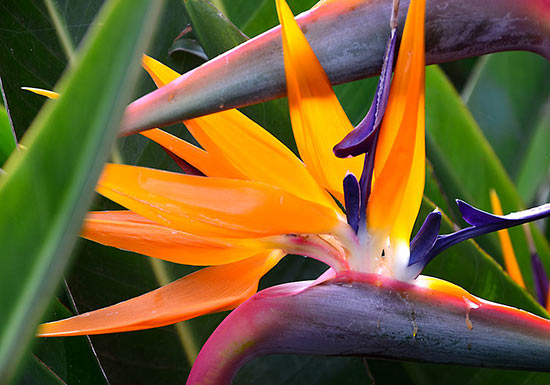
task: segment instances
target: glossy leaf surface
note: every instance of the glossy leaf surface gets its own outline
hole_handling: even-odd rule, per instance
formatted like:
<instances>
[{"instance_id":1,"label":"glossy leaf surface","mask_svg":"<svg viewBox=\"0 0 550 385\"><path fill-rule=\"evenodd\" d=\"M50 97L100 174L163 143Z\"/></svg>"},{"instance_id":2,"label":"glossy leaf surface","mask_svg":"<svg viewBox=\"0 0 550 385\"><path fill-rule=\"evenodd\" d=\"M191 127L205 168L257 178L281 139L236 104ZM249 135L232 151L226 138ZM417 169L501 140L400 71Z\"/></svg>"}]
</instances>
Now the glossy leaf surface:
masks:
<instances>
[{"instance_id":1,"label":"glossy leaf surface","mask_svg":"<svg viewBox=\"0 0 550 385\"><path fill-rule=\"evenodd\" d=\"M3 266L0 278L8 289L0 291L0 302L4 308L0 321L0 367L5 379L11 378L45 306L54 290L67 263L83 216L91 200L92 190L115 137L123 106L130 94L136 74L136 60L154 26L154 19L160 4L152 6L147 2L114 1L101 14L102 29L92 32L76 67L59 83L63 96L55 103L50 102L40 114L21 143L28 149L10 158L5 168L7 176L2 178L0 186L0 225L3 248ZM80 109L74 109L74 103L79 103L88 113L83 115ZM39 171L43 164L49 164L47 172ZM142 27L148 21L148 27Z\"/></svg>"}]
</instances>

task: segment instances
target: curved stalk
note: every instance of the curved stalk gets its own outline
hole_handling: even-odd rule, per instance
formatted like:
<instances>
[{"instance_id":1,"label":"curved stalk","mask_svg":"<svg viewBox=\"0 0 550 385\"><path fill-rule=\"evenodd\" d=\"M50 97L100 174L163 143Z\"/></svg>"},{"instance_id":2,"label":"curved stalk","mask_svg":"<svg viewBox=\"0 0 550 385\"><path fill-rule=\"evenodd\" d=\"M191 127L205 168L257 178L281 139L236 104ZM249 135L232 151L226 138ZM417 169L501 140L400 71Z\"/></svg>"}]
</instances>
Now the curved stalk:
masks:
<instances>
[{"instance_id":1,"label":"curved stalk","mask_svg":"<svg viewBox=\"0 0 550 385\"><path fill-rule=\"evenodd\" d=\"M478 299L457 286L437 280L421 278L418 284L410 284L373 274L342 278L309 288L293 296L305 283L294 283L273 287L258 293L228 316L211 336L201 351L186 384L219 385L229 384L240 367L246 362L256 357L268 354L294 354L360 356L486 367L550 371L550 321L517 309Z\"/></svg>"},{"instance_id":2,"label":"curved stalk","mask_svg":"<svg viewBox=\"0 0 550 385\"><path fill-rule=\"evenodd\" d=\"M248 105L284 96L285 86L280 28L276 27L186 74L168 85L141 98L128 107L121 133L127 135L146 129L170 124L194 117L226 109ZM428 0L426 12L426 64L434 64L506 50L526 50L535 52L550 59L550 2L546 0L466 0L460 1ZM388 21L391 13L392 0L326 0L309 11L302 14L297 18L306 36L333 84L343 83L379 74L387 38L390 28ZM402 30L409 0L402 0L399 23Z\"/></svg>"}]
</instances>

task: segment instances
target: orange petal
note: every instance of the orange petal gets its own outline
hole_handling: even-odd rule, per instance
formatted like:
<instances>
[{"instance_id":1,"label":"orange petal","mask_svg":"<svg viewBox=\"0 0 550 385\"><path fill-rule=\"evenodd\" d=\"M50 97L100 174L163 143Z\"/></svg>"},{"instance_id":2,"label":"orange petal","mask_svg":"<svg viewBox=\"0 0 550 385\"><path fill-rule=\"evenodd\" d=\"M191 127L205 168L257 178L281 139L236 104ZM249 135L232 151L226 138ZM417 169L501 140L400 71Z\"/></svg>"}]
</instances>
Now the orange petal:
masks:
<instances>
[{"instance_id":1,"label":"orange petal","mask_svg":"<svg viewBox=\"0 0 550 385\"><path fill-rule=\"evenodd\" d=\"M58 99L60 95L59 93L52 91L38 88L28 87L21 87L21 89L32 92L39 95L44 96L50 99Z\"/></svg>"},{"instance_id":2,"label":"orange petal","mask_svg":"<svg viewBox=\"0 0 550 385\"><path fill-rule=\"evenodd\" d=\"M505 264L506 270L512 279L519 285L524 288L526 288L517 260L508 231L505 229L498 232ZM495 215L503 215L501 204L495 189L490 189L490 197L492 210Z\"/></svg>"},{"instance_id":3,"label":"orange petal","mask_svg":"<svg viewBox=\"0 0 550 385\"><path fill-rule=\"evenodd\" d=\"M179 174L133 166L109 164L105 168L103 174L98 183L97 191L108 198L141 215L165 226L189 233L210 237L218 237L255 238L281 234L292 234L327 233L342 226L336 212L326 206L304 200L281 189L258 182L218 178L202 177Z\"/></svg>"},{"instance_id":4,"label":"orange petal","mask_svg":"<svg viewBox=\"0 0 550 385\"><path fill-rule=\"evenodd\" d=\"M227 265L208 267L186 276L172 283L138 297L108 307L69 318L40 325L37 336L45 337L87 335L140 330L164 326L206 314L233 309L243 302L256 292L259 279L281 259L283 255L279 250L269 253L263 253L254 257Z\"/></svg>"},{"instance_id":5,"label":"orange petal","mask_svg":"<svg viewBox=\"0 0 550 385\"><path fill-rule=\"evenodd\" d=\"M81 236L87 239L106 245L177 263L191 265L214 265L225 264L248 258L263 251L276 248L276 245L270 243L266 240L228 239L201 237L172 229L158 224L142 217L130 211L105 211L88 213L84 225Z\"/></svg>"},{"instance_id":6,"label":"orange petal","mask_svg":"<svg viewBox=\"0 0 550 385\"><path fill-rule=\"evenodd\" d=\"M202 171L205 175L212 176L238 178L239 174L218 157L213 156L207 152L183 140L165 132L159 129L153 129L140 133L144 136L152 140L166 148L198 169ZM148 73L158 87L162 87L180 76L180 74L149 56L143 54L142 59L142 66Z\"/></svg>"},{"instance_id":7,"label":"orange petal","mask_svg":"<svg viewBox=\"0 0 550 385\"><path fill-rule=\"evenodd\" d=\"M169 83L177 78L181 75L169 67L163 64L151 57L147 55L142 55L142 66L148 73L159 88Z\"/></svg>"},{"instance_id":8,"label":"orange petal","mask_svg":"<svg viewBox=\"0 0 550 385\"><path fill-rule=\"evenodd\" d=\"M281 25L288 98L293 131L300 154L309 171L321 185L327 189L343 203L343 180L348 172L360 175L363 163L363 156L359 157L342 159L336 158L333 153L333 147L353 129L352 125L346 115L333 91L327 76L295 20L290 9L284 0L277 0L276 4Z\"/></svg>"},{"instance_id":9,"label":"orange petal","mask_svg":"<svg viewBox=\"0 0 550 385\"><path fill-rule=\"evenodd\" d=\"M209 154L216 154L219 159L223 159L241 174L242 178L266 183L283 189L301 198L321 203L338 210L334 201L330 196L317 182L308 171L304 165L287 147L256 123L237 110L229 110L184 122L192 134L207 150Z\"/></svg>"},{"instance_id":10,"label":"orange petal","mask_svg":"<svg viewBox=\"0 0 550 385\"><path fill-rule=\"evenodd\" d=\"M424 185L425 160L424 137L425 116L424 95L424 68L425 64L424 39L424 20L425 0L411 0L410 5L385 114L375 155L375 181L367 209L369 227L376 230L388 231L392 241L407 244L420 206Z\"/></svg>"},{"instance_id":11,"label":"orange petal","mask_svg":"<svg viewBox=\"0 0 550 385\"><path fill-rule=\"evenodd\" d=\"M260 181L286 190L302 198L324 204L337 209L335 203L329 195L323 190L306 169L304 165L286 146L256 123L237 110L229 110L189 120L184 122L195 138L207 152L213 163L218 164L230 164L229 170L234 173L226 173L221 176ZM143 65L158 86L162 86L179 76L175 71L150 57L144 56ZM187 153L182 153L182 158L187 160L202 171L202 168L192 163L193 158L186 158ZM210 176L215 176L211 173L204 173Z\"/></svg>"},{"instance_id":12,"label":"orange petal","mask_svg":"<svg viewBox=\"0 0 550 385\"><path fill-rule=\"evenodd\" d=\"M193 145L186 141L159 129L153 129L141 132L142 135L150 139L169 150L176 155L204 173L206 175L216 177L239 178L240 174L237 172L225 162L219 160L204 150Z\"/></svg>"}]
</instances>

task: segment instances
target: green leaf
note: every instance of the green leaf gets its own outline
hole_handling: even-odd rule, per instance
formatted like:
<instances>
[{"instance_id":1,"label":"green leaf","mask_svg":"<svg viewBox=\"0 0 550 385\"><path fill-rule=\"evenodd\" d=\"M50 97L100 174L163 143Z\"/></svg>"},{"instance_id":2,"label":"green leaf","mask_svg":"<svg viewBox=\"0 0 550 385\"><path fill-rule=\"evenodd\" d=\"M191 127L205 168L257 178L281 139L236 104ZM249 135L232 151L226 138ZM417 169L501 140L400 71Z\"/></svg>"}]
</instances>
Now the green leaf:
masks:
<instances>
[{"instance_id":1,"label":"green leaf","mask_svg":"<svg viewBox=\"0 0 550 385\"><path fill-rule=\"evenodd\" d=\"M5 109L0 105L0 169L8 158L12 152L16 147L16 141L13 133L8 115Z\"/></svg>"},{"instance_id":2,"label":"green leaf","mask_svg":"<svg viewBox=\"0 0 550 385\"><path fill-rule=\"evenodd\" d=\"M37 384L46 385L67 385L67 382L64 381L43 362L37 357L33 355L29 360L26 366L25 371L20 380L19 385L33 385Z\"/></svg>"},{"instance_id":3,"label":"green leaf","mask_svg":"<svg viewBox=\"0 0 550 385\"><path fill-rule=\"evenodd\" d=\"M538 191L545 177L550 176L550 96L544 107L530 139L525 155L520 163L517 181L518 191L525 202L534 202Z\"/></svg>"},{"instance_id":4,"label":"green leaf","mask_svg":"<svg viewBox=\"0 0 550 385\"><path fill-rule=\"evenodd\" d=\"M116 135L116 130L135 78L135 64L147 38L152 32L161 2L120 0L111 2L103 10L98 25L89 36L77 66L64 77L59 87L62 97L54 103L49 102L37 118L22 142L28 151L15 153L6 166L7 175L0 180L0 232L3 260L0 278L5 289L0 292L0 301L3 311L0 315L0 370L6 379L11 378L39 319L52 294L67 263L83 217L92 196L93 188Z\"/></svg>"},{"instance_id":5,"label":"green leaf","mask_svg":"<svg viewBox=\"0 0 550 385\"><path fill-rule=\"evenodd\" d=\"M175 41L170 48L168 54L172 55L177 52L180 52L193 55L205 61L209 59L208 58L202 47L196 40L189 38L184 37Z\"/></svg>"},{"instance_id":6,"label":"green leaf","mask_svg":"<svg viewBox=\"0 0 550 385\"><path fill-rule=\"evenodd\" d=\"M436 174L443 181L443 176L448 175L457 183L450 185L443 183L442 187L450 200L467 197L469 202L482 209L491 211L489 200L489 191L492 187L498 192L505 213L523 209L524 205L514 185L482 132L454 89L440 69L435 66L427 67L426 78L426 116L428 143L433 145L443 162L439 162L434 157L430 157ZM521 228L514 228L509 230L521 270L528 287L532 288L533 283L531 269L530 255L525 236ZM550 249L547 242L542 237L539 231L535 229L534 234L539 254L547 266L550 266ZM480 239L480 243L493 257L500 258L500 248L496 237L493 233L488 239Z\"/></svg>"},{"instance_id":7,"label":"green leaf","mask_svg":"<svg viewBox=\"0 0 550 385\"><path fill-rule=\"evenodd\" d=\"M271 0L221 0L217 1L223 5L223 10L232 21L243 31L250 36L255 36L264 31L279 24L276 11L275 1ZM318 0L289 0L288 2L295 15L296 15L311 8Z\"/></svg>"},{"instance_id":8,"label":"green leaf","mask_svg":"<svg viewBox=\"0 0 550 385\"><path fill-rule=\"evenodd\" d=\"M47 366L50 372L65 383L72 384L87 384L92 385L106 384L106 380L90 345L88 337L76 337L74 338L46 338L40 339L34 348L22 371L23 375L19 385L25 384L30 382L26 379L32 372L37 360L43 365ZM56 319L69 317L73 315L58 299L54 299L47 312L46 319ZM36 378L34 384L41 383L40 378Z\"/></svg>"},{"instance_id":9,"label":"green leaf","mask_svg":"<svg viewBox=\"0 0 550 385\"><path fill-rule=\"evenodd\" d=\"M379 77L370 78L335 86L334 90L348 117L353 124L356 125L365 117L369 109L375 93Z\"/></svg>"},{"instance_id":10,"label":"green leaf","mask_svg":"<svg viewBox=\"0 0 550 385\"><path fill-rule=\"evenodd\" d=\"M95 350L111 384L175 384L184 382L190 369L190 364L183 348L181 338L175 326L168 326L138 332L110 334L90 337ZM79 243L77 260L67 280L80 312L90 311L134 297L159 287L160 283L152 268L151 258L82 240ZM192 323L186 322L186 326L193 335L193 343L200 347L222 318L218 314L213 323L203 318ZM163 263L167 267L169 279L177 279L193 269L186 266Z\"/></svg>"},{"instance_id":11,"label":"green leaf","mask_svg":"<svg viewBox=\"0 0 550 385\"><path fill-rule=\"evenodd\" d=\"M185 0L184 2L187 12L190 17L194 33L196 35L205 51L210 58L217 56L230 49L248 40L248 37L244 34L215 7L210 2L203 0Z\"/></svg>"},{"instance_id":12,"label":"green leaf","mask_svg":"<svg viewBox=\"0 0 550 385\"><path fill-rule=\"evenodd\" d=\"M5 0L0 3L0 52L2 59L0 63L0 77L2 81L2 86L17 137L21 138L44 103L44 98L20 90L21 86L32 86L51 90L57 82L67 63L67 58L58 38L58 34L43 0ZM64 12L62 16L68 21L75 45L79 43L91 20L90 15L94 15L101 5L101 0L82 4L78 8L73 4L60 4L59 9L70 10L70 14ZM64 0L59 3L66 3L68 0Z\"/></svg>"},{"instance_id":13,"label":"green leaf","mask_svg":"<svg viewBox=\"0 0 550 385\"><path fill-rule=\"evenodd\" d=\"M518 176L519 168L525 155L540 112L541 108L550 95L550 82L547 77L550 72L550 62L535 54L527 52L507 52L490 55L479 61L473 75L463 93L464 101L487 138L509 175L514 179Z\"/></svg>"}]
</instances>

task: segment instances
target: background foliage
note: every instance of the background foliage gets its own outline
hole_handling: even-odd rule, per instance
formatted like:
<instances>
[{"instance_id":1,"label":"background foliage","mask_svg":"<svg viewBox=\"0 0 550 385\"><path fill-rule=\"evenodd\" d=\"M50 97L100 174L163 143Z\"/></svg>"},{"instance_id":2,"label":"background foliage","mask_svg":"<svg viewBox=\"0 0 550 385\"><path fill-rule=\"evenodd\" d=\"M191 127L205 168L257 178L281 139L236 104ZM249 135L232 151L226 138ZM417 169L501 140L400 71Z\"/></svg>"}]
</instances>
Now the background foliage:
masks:
<instances>
[{"instance_id":1,"label":"background foliage","mask_svg":"<svg viewBox=\"0 0 550 385\"><path fill-rule=\"evenodd\" d=\"M427 68L427 148L428 158L425 200L420 218L436 205L446 214L445 231L464 224L459 218L453 199L460 198L489 211L489 188L496 188L506 212L548 201L550 178L550 63L533 54L514 51ZM117 384L184 383L197 351L225 314L215 314L172 326L152 330L102 336L38 340L28 353L16 384ZM18 142L32 123L45 100L41 97L22 91L19 87L28 86L55 89L63 71L75 63L75 57L86 33L96 22L102 1L66 0L5 0L0 5L0 75L4 97ZM234 384L371 384L432 384L440 383L477 385L501 381L528 384L549 383L550 377L543 374L346 358L271 356L251 362L237 376ZM202 0L168 0L163 9L153 41L146 53L183 73L239 43L277 24L274 0L217 0L212 2L228 19ZM79 239L71 265L43 320L55 319L109 305L146 292L190 272L192 268L154 260ZM528 248L523 229L511 230L514 245L528 288L528 293L511 281L501 268L502 258L497 238L493 235L454 247L436 259L426 273L449 279L481 297L523 308L544 316L549 316L530 296L534 293ZM176 164L157 146L139 135L118 140L112 157L115 161L177 171ZM285 99L247 108L243 110L294 150ZM261 287L296 280L315 278L324 268L322 264L292 255L282 262L261 281ZM336 91L351 120L357 123L367 111L377 79L367 79L337 87ZM6 109L0 108L0 168L15 146ZM549 272L548 222L531 226L540 256ZM143 72L134 90L134 99L155 88ZM315 0L288 0L295 14L310 8ZM182 124L168 128L173 133L192 141ZM114 208L112 203L96 197L93 209ZM33 242L32 237L23 235L16 242ZM102 98L110 97L106 86L98 95Z\"/></svg>"}]
</instances>

